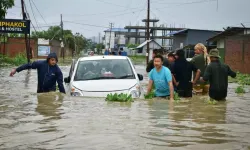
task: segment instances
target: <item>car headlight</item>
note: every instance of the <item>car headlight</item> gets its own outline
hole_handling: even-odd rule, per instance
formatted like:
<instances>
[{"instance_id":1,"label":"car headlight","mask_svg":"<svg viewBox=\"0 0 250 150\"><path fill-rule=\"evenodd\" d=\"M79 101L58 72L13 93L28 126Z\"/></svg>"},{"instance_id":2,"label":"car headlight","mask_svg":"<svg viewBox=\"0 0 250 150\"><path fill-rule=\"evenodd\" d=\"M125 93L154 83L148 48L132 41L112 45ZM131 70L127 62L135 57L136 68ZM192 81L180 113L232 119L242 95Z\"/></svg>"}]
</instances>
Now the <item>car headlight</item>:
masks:
<instances>
[{"instance_id":1,"label":"car headlight","mask_svg":"<svg viewBox=\"0 0 250 150\"><path fill-rule=\"evenodd\" d=\"M81 91L73 87L71 89L71 96L83 96Z\"/></svg>"},{"instance_id":2,"label":"car headlight","mask_svg":"<svg viewBox=\"0 0 250 150\"><path fill-rule=\"evenodd\" d=\"M131 94L132 98L139 98L141 94L140 86L138 85L135 86L131 88L129 93Z\"/></svg>"}]
</instances>

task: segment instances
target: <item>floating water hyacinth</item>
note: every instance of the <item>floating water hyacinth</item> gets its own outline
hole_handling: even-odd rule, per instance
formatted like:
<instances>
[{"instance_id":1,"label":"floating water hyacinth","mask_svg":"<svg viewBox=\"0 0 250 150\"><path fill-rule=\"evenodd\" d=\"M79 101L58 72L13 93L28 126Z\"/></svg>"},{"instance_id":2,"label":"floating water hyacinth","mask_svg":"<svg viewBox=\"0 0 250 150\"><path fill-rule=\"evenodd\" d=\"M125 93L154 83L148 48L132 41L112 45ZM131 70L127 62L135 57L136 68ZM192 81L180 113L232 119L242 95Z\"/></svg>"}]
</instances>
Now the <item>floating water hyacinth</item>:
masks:
<instances>
[{"instance_id":1,"label":"floating water hyacinth","mask_svg":"<svg viewBox=\"0 0 250 150\"><path fill-rule=\"evenodd\" d=\"M109 94L108 94L106 98L106 101L110 101L123 102L133 102L132 95L130 94L123 94L125 93L117 94L118 93L112 94L113 93Z\"/></svg>"}]
</instances>

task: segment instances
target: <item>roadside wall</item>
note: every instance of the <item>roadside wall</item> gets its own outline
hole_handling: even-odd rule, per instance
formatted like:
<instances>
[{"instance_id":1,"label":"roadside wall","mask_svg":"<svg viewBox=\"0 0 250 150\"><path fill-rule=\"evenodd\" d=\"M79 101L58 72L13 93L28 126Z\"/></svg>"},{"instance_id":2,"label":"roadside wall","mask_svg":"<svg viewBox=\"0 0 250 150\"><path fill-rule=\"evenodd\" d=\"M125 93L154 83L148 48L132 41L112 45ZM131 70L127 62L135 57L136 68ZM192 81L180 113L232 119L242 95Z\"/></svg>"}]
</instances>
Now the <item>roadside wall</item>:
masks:
<instances>
[{"instance_id":1,"label":"roadside wall","mask_svg":"<svg viewBox=\"0 0 250 150\"><path fill-rule=\"evenodd\" d=\"M4 43L1 43L0 48L0 54L2 54L6 55L10 57L14 57L19 54L22 53L26 54L26 50L25 39L21 37L18 37L14 38L8 38L8 39L4 47ZM55 40L54 40L50 42L51 50L51 52L55 52L58 56L59 58L61 55L61 51L60 42ZM31 39L30 41L30 45L32 48L34 54L34 58L45 58L43 57L39 57L38 54L38 43L37 39ZM72 49L65 47L65 57L69 57L72 56Z\"/></svg>"},{"instance_id":2,"label":"roadside wall","mask_svg":"<svg viewBox=\"0 0 250 150\"><path fill-rule=\"evenodd\" d=\"M243 36L237 36L227 37L225 40L225 63L229 65L233 70L238 71L242 73L246 73L250 74L250 66L249 68L250 60L250 35L245 35Z\"/></svg>"}]
</instances>

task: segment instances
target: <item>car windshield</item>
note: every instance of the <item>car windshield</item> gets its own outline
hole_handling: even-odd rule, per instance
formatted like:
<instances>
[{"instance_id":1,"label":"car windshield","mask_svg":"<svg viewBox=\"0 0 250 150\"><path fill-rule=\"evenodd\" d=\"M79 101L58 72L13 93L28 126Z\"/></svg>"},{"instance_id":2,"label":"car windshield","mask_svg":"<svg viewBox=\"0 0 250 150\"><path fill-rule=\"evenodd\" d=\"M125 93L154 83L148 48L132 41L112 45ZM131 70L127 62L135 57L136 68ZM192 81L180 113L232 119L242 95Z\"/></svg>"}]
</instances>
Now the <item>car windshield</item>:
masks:
<instances>
[{"instance_id":1,"label":"car windshield","mask_svg":"<svg viewBox=\"0 0 250 150\"><path fill-rule=\"evenodd\" d=\"M86 80L93 80L112 79L135 79L135 75L134 74L131 66L128 60L126 59L111 59L107 60L94 60L80 61L78 64L76 73L74 79L75 81Z\"/></svg>"}]
</instances>

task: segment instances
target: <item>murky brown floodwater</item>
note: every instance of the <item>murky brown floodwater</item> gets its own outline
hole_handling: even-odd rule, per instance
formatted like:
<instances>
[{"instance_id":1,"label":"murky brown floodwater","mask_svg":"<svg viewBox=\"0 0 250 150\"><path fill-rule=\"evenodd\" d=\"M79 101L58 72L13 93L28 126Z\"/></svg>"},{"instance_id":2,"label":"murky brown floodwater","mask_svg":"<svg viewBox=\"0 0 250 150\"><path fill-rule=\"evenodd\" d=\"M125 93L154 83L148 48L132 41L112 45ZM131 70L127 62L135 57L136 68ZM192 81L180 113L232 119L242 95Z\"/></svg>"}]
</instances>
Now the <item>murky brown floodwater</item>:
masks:
<instances>
[{"instance_id":1,"label":"murky brown floodwater","mask_svg":"<svg viewBox=\"0 0 250 150\"><path fill-rule=\"evenodd\" d=\"M217 105L209 105L204 103L204 97L197 96L190 100L184 100L177 104L169 102L165 100L138 100L131 104L109 103L105 102L104 99L74 98L61 95L57 93L51 93L36 95L36 71L33 69L29 75L27 71L17 74L13 78L8 76L10 69L0 69L0 141L0 149L76 149L121 150L125 149L130 150L169 150L173 149L180 150L197 149L216 150L214 149L223 150L227 149L244 150L250 149L250 95L246 94L238 98L234 93L233 84L230 85L229 93L227 102L221 102ZM138 72L145 74L143 66L136 66ZM65 76L68 75L69 67L62 67ZM144 76L144 86L147 82L147 78Z\"/></svg>"}]
</instances>

